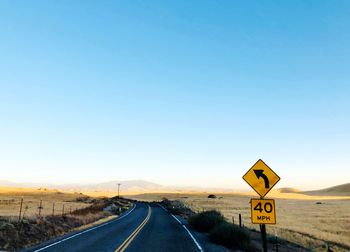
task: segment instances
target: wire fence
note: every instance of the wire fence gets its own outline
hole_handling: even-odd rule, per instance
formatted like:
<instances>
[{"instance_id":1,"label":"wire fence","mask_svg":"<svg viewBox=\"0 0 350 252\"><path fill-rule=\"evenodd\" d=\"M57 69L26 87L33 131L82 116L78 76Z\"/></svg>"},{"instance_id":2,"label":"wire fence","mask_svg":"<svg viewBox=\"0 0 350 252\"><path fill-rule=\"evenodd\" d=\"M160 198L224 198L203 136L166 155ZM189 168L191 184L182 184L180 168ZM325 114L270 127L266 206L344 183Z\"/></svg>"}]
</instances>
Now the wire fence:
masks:
<instances>
[{"instance_id":1,"label":"wire fence","mask_svg":"<svg viewBox=\"0 0 350 252\"><path fill-rule=\"evenodd\" d=\"M70 214L74 214L77 210L86 208L92 204L82 202L70 201L63 201L41 200L34 200L21 198L16 200L13 199L9 200L0 200L0 215L2 219L15 220L20 221L24 219L32 219L39 218L47 216L64 216Z\"/></svg>"}]
</instances>

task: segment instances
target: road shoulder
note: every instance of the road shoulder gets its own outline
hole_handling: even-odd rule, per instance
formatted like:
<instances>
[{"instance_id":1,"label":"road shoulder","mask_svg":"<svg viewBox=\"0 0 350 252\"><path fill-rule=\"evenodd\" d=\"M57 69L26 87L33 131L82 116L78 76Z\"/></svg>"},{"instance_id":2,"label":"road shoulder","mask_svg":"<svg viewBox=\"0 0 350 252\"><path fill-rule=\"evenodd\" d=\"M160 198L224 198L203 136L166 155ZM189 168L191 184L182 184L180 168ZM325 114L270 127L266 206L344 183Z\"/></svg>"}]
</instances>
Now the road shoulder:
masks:
<instances>
[{"instance_id":1,"label":"road shoulder","mask_svg":"<svg viewBox=\"0 0 350 252\"><path fill-rule=\"evenodd\" d=\"M231 252L232 250L220 245L212 243L209 239L207 235L207 234L195 231L189 227L187 220L182 217L179 215L174 215L181 223L183 225L188 229L200 245L201 246L203 251L208 252Z\"/></svg>"}]
</instances>

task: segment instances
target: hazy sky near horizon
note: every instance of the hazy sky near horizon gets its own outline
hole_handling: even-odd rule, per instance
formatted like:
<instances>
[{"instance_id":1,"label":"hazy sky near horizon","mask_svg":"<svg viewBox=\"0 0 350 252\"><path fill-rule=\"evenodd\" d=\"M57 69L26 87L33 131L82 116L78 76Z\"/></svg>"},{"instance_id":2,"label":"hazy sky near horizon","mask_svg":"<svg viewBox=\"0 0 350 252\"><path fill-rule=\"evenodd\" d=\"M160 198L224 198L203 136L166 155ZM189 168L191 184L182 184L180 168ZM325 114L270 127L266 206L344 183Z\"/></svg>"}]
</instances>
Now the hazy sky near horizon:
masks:
<instances>
[{"instance_id":1,"label":"hazy sky near horizon","mask_svg":"<svg viewBox=\"0 0 350 252\"><path fill-rule=\"evenodd\" d=\"M0 1L0 155L1 179L16 181L60 183L89 183L113 180L142 179L167 185L210 186L249 189L241 177L260 157L281 176L281 182L277 185L310 189L350 182L350 1L344 1L133 1L66 1Z\"/></svg>"}]
</instances>

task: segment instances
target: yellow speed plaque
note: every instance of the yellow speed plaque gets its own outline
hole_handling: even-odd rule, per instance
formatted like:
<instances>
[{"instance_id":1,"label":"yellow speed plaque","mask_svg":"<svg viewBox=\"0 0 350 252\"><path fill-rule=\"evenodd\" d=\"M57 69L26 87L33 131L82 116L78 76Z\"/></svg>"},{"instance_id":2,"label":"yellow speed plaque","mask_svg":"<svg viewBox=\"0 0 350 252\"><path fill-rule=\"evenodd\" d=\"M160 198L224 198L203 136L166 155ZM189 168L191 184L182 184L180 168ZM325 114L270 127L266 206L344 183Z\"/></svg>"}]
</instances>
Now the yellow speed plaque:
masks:
<instances>
[{"instance_id":1,"label":"yellow speed plaque","mask_svg":"<svg viewBox=\"0 0 350 252\"><path fill-rule=\"evenodd\" d=\"M253 224L276 224L276 220L275 201L272 199L251 199L251 219Z\"/></svg>"}]
</instances>

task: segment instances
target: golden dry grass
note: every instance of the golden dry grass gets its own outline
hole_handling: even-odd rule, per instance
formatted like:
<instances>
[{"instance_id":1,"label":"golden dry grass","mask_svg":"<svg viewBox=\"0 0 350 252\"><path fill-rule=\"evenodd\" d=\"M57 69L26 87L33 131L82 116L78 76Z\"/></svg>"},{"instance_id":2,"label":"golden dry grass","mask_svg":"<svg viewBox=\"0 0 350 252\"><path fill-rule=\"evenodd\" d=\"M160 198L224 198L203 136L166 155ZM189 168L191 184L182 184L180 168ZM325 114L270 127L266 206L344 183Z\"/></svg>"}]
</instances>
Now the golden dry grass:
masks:
<instances>
[{"instance_id":1,"label":"golden dry grass","mask_svg":"<svg viewBox=\"0 0 350 252\"><path fill-rule=\"evenodd\" d=\"M276 199L277 225L270 225L267 227L268 233L275 235L295 243L300 244L315 251L324 251L325 241L333 243L338 243L350 247L350 197L335 197L329 196L325 197L319 196L309 196L300 194L290 193L285 194L275 191L270 194ZM258 229L258 225L251 224L250 217L250 201L251 195L247 193L245 194L218 194L216 195L223 198L212 199L208 199L206 194L150 194L135 196L133 198L150 201L153 200L159 200L166 196L169 199L178 199L182 201L196 212L215 209L220 211L231 222L233 216L237 224L238 220L238 215L242 213L243 225L253 228ZM335 251L349 251L341 248L334 248ZM318 202L322 202L322 204L315 204Z\"/></svg>"},{"instance_id":2,"label":"golden dry grass","mask_svg":"<svg viewBox=\"0 0 350 252\"><path fill-rule=\"evenodd\" d=\"M79 194L68 193L64 193L53 190L39 189L18 188L4 187L0 187L0 216L3 217L14 218L18 218L19 214L21 198L23 201L22 215L24 214L25 217L32 217L37 215L39 210L38 208L41 200L42 200L42 206L41 215L48 215L52 214L53 204L55 204L55 215L60 215L63 211L63 206L64 204L65 214L72 210L83 208L89 206L90 204L79 202L75 202L77 198L83 196Z\"/></svg>"}]
</instances>

